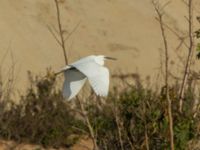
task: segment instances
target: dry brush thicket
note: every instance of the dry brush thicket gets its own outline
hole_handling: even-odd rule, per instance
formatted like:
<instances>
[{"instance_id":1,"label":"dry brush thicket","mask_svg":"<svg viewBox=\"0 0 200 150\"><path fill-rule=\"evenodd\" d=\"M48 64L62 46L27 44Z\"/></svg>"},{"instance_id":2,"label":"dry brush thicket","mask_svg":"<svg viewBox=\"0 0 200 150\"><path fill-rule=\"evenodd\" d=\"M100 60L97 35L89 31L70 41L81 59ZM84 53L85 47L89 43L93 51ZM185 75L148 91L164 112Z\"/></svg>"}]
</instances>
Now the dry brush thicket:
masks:
<instances>
[{"instance_id":1,"label":"dry brush thicket","mask_svg":"<svg viewBox=\"0 0 200 150\"><path fill-rule=\"evenodd\" d=\"M166 93L166 89L164 86L158 91L153 91L152 89L143 86L143 82L139 78L135 78L135 75L130 75L126 76L120 75L118 76L114 76L112 80L118 80L119 85L113 88L106 99L95 96L93 93L83 103L87 116L93 129L95 138L99 149L122 149L126 150L130 149L169 149L170 147L169 124ZM78 99L74 99L73 102L64 101L61 91L57 90L55 87L56 81L54 77L51 73L47 73L46 78L38 77L34 77L29 74L30 86L18 105L10 104L10 109L4 111L5 103L1 103L0 128L0 138L8 140L14 140L18 142L26 142L30 143L41 144L46 147L70 147L79 140L82 136L91 136L87 123L81 110L80 104ZM193 111L193 106L196 96L193 89L193 86L189 86L185 93L185 99L183 107L183 113L179 113L179 93L180 85L176 84L169 87L169 94L172 100L172 108L174 124L173 123L174 133L175 149L188 149L188 147L196 144L200 136L200 127L200 110ZM135 80L135 84L129 84L128 80ZM74 103L72 108L70 103Z\"/></svg>"}]
</instances>

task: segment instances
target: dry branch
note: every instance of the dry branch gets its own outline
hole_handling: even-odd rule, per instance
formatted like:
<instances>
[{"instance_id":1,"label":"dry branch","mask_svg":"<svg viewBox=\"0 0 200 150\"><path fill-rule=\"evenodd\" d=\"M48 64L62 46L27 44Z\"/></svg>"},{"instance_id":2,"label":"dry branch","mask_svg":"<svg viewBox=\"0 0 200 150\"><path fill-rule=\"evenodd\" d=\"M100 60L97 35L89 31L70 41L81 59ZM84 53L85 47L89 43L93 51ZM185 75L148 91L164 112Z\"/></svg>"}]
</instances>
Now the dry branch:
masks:
<instances>
[{"instance_id":1,"label":"dry branch","mask_svg":"<svg viewBox=\"0 0 200 150\"><path fill-rule=\"evenodd\" d=\"M66 38L64 38L64 33L62 27L61 19L60 14L59 4L58 0L54 0L55 2L57 15L57 19L59 31L58 33L60 37L60 39L59 41L57 37L54 33L52 29L48 27L49 30L55 39L62 48L65 61L65 64L68 65L68 59L66 51L65 43L76 30L79 27L80 23L80 22L76 25L74 29L68 34ZM85 120L90 133L90 135L93 141L94 146L94 150L98 150L98 148L97 141L95 136L94 131L91 124L88 116L84 107L84 105L82 101L77 97L78 100L80 104L81 109L81 113L83 114Z\"/></svg>"},{"instance_id":2,"label":"dry branch","mask_svg":"<svg viewBox=\"0 0 200 150\"><path fill-rule=\"evenodd\" d=\"M86 111L85 110L84 104L83 103L78 97L77 95L77 97L78 101L80 105L81 111L85 120L90 133L90 135L92 139L94 147L93 150L98 150L97 139L96 139L94 131L91 124L88 116Z\"/></svg>"},{"instance_id":3,"label":"dry branch","mask_svg":"<svg viewBox=\"0 0 200 150\"><path fill-rule=\"evenodd\" d=\"M181 114L183 110L183 103L185 90L187 81L188 81L189 73L190 73L190 69L192 58L192 57L194 50L194 45L193 28L193 1L191 0L189 0L187 4L188 8L188 12L189 16L188 20L189 40L189 49L186 62L184 74L181 86L179 97L179 110Z\"/></svg>"},{"instance_id":4,"label":"dry branch","mask_svg":"<svg viewBox=\"0 0 200 150\"><path fill-rule=\"evenodd\" d=\"M114 108L113 112L115 117L115 121L117 125L118 136L119 138L121 150L124 150L123 142L122 135L122 130L121 123L119 117L119 115L117 109L118 109L114 104Z\"/></svg>"},{"instance_id":5,"label":"dry branch","mask_svg":"<svg viewBox=\"0 0 200 150\"><path fill-rule=\"evenodd\" d=\"M55 0L57 15L57 19L59 31L59 33L61 41L61 46L63 50L64 60L65 58L65 63L67 66L68 62L68 58L67 57L65 44L63 32L61 21L60 16L60 11L59 7L58 0Z\"/></svg>"},{"instance_id":6,"label":"dry branch","mask_svg":"<svg viewBox=\"0 0 200 150\"><path fill-rule=\"evenodd\" d=\"M62 47L62 44L61 43L54 32L53 31L50 26L47 25L47 27L49 31L52 35L58 44Z\"/></svg>"},{"instance_id":7,"label":"dry branch","mask_svg":"<svg viewBox=\"0 0 200 150\"><path fill-rule=\"evenodd\" d=\"M169 80L168 82L169 74L169 66L168 66L169 64L168 43L165 31L163 20L163 13L161 13L160 5L157 2L153 1L153 4L158 16L158 20L160 25L161 32L164 45L165 53L165 81L166 93L166 97L168 104L168 115L169 123L170 139L170 146L171 150L174 150L174 139L173 124L172 107L171 101L169 93ZM161 8L164 9L164 7ZM167 4L169 4L168 2ZM165 4L164 6L166 6Z\"/></svg>"}]
</instances>

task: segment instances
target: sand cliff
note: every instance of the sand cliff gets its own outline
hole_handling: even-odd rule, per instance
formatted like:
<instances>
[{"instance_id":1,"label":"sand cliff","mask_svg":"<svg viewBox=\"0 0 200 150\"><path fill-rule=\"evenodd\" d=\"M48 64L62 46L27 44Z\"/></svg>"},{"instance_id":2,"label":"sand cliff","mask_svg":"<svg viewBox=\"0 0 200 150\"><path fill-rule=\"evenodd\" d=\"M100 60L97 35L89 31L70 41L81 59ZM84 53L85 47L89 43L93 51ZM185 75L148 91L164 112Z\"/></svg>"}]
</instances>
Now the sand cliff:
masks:
<instances>
[{"instance_id":1,"label":"sand cliff","mask_svg":"<svg viewBox=\"0 0 200 150\"><path fill-rule=\"evenodd\" d=\"M116 72L121 69L124 72L140 72L143 76L150 75L155 75L160 64L160 56L159 49L163 47L159 24L155 19L156 13L150 0L67 0L62 0L60 3L62 24L66 34L72 31L75 26L80 23L77 29L67 41L66 46L68 50L69 61L71 62L84 56L94 54L103 54L118 58L118 61L114 63L108 62L108 66L111 67L112 72ZM18 1L10 0L0 0L0 60L4 59L2 69L3 76L7 77L8 69L13 64L15 64L15 74L17 78L16 86L20 88L26 86L27 76L27 70L30 70L34 73L44 73L47 67L52 67L55 71L64 65L64 61L61 49L49 31L47 26L57 28L56 12L54 0L22 0ZM173 0L166 8L165 21L178 32L182 34L187 34L187 20L183 17L187 15L187 7L179 0ZM175 48L179 45L177 37L168 32L168 37L171 51L170 53L171 57L170 61L177 61ZM195 5L196 13L199 13L197 8L200 8L198 1L196 0ZM183 46L180 51L185 51ZM196 19L195 24L197 23Z\"/></svg>"}]
</instances>

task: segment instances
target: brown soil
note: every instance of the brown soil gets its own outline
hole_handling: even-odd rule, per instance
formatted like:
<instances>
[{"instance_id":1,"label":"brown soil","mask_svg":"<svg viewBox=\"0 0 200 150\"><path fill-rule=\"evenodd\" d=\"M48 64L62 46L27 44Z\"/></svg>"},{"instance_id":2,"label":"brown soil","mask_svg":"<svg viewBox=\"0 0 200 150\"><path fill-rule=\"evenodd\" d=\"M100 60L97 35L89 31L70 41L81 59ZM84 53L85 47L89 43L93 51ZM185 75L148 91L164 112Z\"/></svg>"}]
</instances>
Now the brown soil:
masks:
<instances>
[{"instance_id":1,"label":"brown soil","mask_svg":"<svg viewBox=\"0 0 200 150\"><path fill-rule=\"evenodd\" d=\"M93 147L92 142L91 140L87 138L83 138L72 147L70 148L45 148L39 145L27 144L23 143L19 144L17 143L12 141L8 141L0 140L0 150L92 150Z\"/></svg>"}]
</instances>

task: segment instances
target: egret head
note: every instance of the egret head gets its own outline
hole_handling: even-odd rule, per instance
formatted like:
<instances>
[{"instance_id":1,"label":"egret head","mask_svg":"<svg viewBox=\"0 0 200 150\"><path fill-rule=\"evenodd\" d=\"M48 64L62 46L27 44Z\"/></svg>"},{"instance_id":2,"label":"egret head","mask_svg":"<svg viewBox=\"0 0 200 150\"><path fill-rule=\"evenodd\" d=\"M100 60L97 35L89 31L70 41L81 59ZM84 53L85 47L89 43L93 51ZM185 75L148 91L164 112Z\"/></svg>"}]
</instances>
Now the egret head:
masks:
<instances>
[{"instance_id":1,"label":"egret head","mask_svg":"<svg viewBox=\"0 0 200 150\"><path fill-rule=\"evenodd\" d=\"M95 60L98 64L103 66L104 65L104 61L107 60L116 60L116 58L114 58L102 55L99 55L95 57Z\"/></svg>"}]
</instances>

